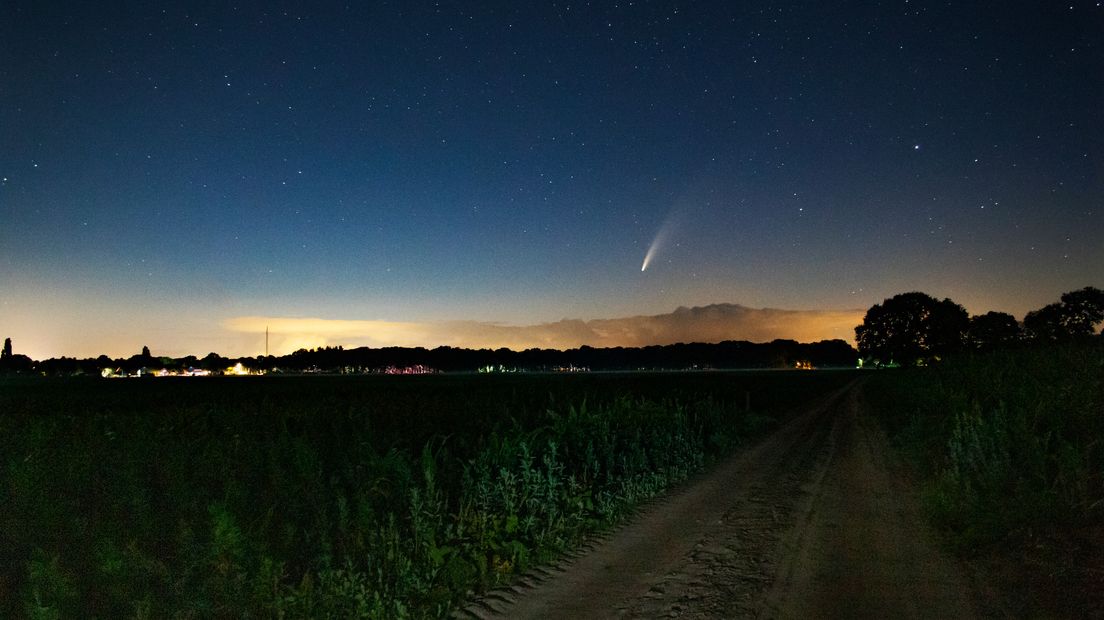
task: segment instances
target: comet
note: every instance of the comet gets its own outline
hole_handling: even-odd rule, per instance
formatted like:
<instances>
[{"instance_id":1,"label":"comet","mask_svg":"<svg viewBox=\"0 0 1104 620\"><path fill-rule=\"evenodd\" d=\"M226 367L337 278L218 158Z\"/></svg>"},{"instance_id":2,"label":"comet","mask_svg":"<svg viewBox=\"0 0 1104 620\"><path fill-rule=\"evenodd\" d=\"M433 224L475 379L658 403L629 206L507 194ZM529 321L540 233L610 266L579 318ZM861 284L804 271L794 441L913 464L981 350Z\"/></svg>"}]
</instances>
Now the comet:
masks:
<instances>
[{"instance_id":1,"label":"comet","mask_svg":"<svg viewBox=\"0 0 1104 620\"><path fill-rule=\"evenodd\" d=\"M644 272L647 268L652 260L660 245L660 239L658 235L650 246L645 255L641 268L641 272Z\"/></svg>"},{"instance_id":2,"label":"comet","mask_svg":"<svg viewBox=\"0 0 1104 620\"><path fill-rule=\"evenodd\" d=\"M657 232L646 253L641 268L641 272L645 271L665 244L671 230L673 218L668 216Z\"/></svg>"}]
</instances>

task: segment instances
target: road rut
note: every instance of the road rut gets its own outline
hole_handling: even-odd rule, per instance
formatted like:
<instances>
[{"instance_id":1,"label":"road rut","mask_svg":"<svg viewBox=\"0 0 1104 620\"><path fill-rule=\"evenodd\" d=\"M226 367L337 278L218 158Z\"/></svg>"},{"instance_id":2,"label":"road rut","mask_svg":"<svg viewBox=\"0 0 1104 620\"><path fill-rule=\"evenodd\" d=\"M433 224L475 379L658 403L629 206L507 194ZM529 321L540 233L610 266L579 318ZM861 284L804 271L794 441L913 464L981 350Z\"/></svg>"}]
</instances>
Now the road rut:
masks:
<instances>
[{"instance_id":1,"label":"road rut","mask_svg":"<svg viewBox=\"0 0 1104 620\"><path fill-rule=\"evenodd\" d=\"M938 549L924 525L912 491L895 465L881 429L862 412L860 389L853 384L809 407L761 442L724 462L705 475L650 504L623 527L593 542L576 557L529 574L512 587L495 590L456 613L462 617L542 618L681 617L685 618L934 617L970 618L978 615L980 599L962 568Z\"/></svg>"}]
</instances>

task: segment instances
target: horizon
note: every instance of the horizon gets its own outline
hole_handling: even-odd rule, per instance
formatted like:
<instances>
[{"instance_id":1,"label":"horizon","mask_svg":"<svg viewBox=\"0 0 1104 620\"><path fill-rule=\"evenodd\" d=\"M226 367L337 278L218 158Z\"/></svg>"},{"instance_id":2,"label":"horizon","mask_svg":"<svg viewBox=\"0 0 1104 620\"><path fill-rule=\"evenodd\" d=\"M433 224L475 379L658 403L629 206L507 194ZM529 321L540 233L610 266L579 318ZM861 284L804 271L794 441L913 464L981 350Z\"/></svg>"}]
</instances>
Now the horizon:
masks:
<instances>
[{"instance_id":1,"label":"horizon","mask_svg":"<svg viewBox=\"0 0 1104 620\"><path fill-rule=\"evenodd\" d=\"M147 342L120 350L79 353L65 352L35 356L33 348L16 347L15 352L36 359L67 358L87 359L106 355L114 359L126 359L146 346L159 357L184 358L215 353L228 358L262 357L266 347L272 357L286 356L296 351L338 347L347 349L400 347L433 349L441 347L474 350L508 349L514 351L533 349L566 351L581 348L636 348L682 344L713 344L734 341L762 344L785 339L804 344L838 340L857 347L855 328L862 323L867 309L832 311L753 308L731 303L716 303L703 306L679 307L669 313L585 320L567 318L545 324L517 325L496 322L450 321L419 323L370 320L329 319L314 317L272 317L254 316L232 317L221 322L225 342L241 342L243 349L211 349L204 353L182 349L165 350ZM986 312L966 312L973 317Z\"/></svg>"},{"instance_id":2,"label":"horizon","mask_svg":"<svg viewBox=\"0 0 1104 620\"><path fill-rule=\"evenodd\" d=\"M568 350L586 346L597 348L628 347L697 343L712 344L727 341L767 343L778 339L807 343L839 339L854 347L854 326L860 324L864 310L821 311L751 308L727 302L691 307L681 306L666 314L592 319L565 319L542 324L516 325L498 322L448 321L419 323L366 320L327 319L312 317L232 317L221 322L222 342L231 346L198 352L184 348L170 348L153 341L138 343L139 336L131 334L129 346L119 345L117 339L109 342L113 349L36 353L35 345L11 335L15 352L40 360L64 357L86 359L106 355L115 359L131 357L147 345L155 357L201 357L211 352L230 358L263 356L267 335L271 356L283 356L298 350L338 346L348 349L363 347L403 347L524 350L536 349Z\"/></svg>"},{"instance_id":3,"label":"horizon","mask_svg":"<svg viewBox=\"0 0 1104 620\"><path fill-rule=\"evenodd\" d=\"M813 3L562 5L321 5L283 10L267 7L110 7L63 1L46 6L18 2L0 26L3 88L0 97L0 333L34 358L129 353L146 346L173 355L199 349L238 357L257 352L257 320L286 324L272 350L361 343L640 342L682 333L776 334L799 341L808 333L855 342L845 318L905 290L953 299L975 315L991 310L1022 316L1098 279L1104 260L1104 118L1100 114L1104 10L1095 2L1006 6L997 14L978 6L855 5L838 10ZM720 304L791 314L792 322L666 324L658 335L638 319Z\"/></svg>"}]
</instances>

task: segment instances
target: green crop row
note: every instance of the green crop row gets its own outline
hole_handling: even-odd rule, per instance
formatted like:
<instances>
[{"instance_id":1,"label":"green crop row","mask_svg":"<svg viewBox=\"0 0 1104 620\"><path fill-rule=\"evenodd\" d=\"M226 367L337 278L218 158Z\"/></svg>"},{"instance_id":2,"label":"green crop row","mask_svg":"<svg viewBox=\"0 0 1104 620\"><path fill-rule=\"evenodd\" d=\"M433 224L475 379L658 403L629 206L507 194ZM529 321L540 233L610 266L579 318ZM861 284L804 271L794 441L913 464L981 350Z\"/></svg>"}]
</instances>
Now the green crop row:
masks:
<instances>
[{"instance_id":1,"label":"green crop row","mask_svg":"<svg viewBox=\"0 0 1104 620\"><path fill-rule=\"evenodd\" d=\"M720 373L712 374L557 378L302 378L201 381L25 381L0 386L0 586L0 616L41 618L428 617L444 615L467 597L559 555L586 536L618 520L634 506L774 424L781 410L844 383L845 373Z\"/></svg>"},{"instance_id":2,"label":"green crop row","mask_svg":"<svg viewBox=\"0 0 1104 620\"><path fill-rule=\"evenodd\" d=\"M1044 349L1019 350L948 359L936 367L879 373L867 384L867 397L883 417L901 448L911 455L925 478L924 500L934 519L958 543L966 548L996 541L1010 533L1027 529L1084 525L1104 521L1104 347L1094 342Z\"/></svg>"}]
</instances>

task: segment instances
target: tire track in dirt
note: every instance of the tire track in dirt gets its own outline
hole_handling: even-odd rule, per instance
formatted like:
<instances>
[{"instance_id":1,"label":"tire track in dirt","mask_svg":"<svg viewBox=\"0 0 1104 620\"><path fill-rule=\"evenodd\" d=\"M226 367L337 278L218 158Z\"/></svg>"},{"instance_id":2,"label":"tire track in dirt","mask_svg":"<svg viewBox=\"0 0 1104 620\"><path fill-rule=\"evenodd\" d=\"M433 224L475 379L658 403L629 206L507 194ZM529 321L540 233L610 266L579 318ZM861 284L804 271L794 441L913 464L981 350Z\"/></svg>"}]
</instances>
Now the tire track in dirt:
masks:
<instances>
[{"instance_id":1,"label":"tire track in dirt","mask_svg":"<svg viewBox=\"0 0 1104 620\"><path fill-rule=\"evenodd\" d=\"M849 389L845 388L820 400L760 443L726 461L701 478L648 505L624 526L595 541L585 553L550 568L533 570L512 587L493 591L455 614L460 617L561 618L654 617L668 615L707 617L753 615L762 593L769 587L777 565L774 551L788 527L803 484L825 458L831 418Z\"/></svg>"},{"instance_id":2,"label":"tire track in dirt","mask_svg":"<svg viewBox=\"0 0 1104 620\"><path fill-rule=\"evenodd\" d=\"M823 475L813 487L797 521L778 551L785 559L759 614L770 618L849 617L890 618L971 618L995 613L997 606L971 581L974 577L942 551L925 523L916 496L890 450L884 431L872 418L864 414L859 390L853 390L834 422L832 436L835 452Z\"/></svg>"},{"instance_id":3,"label":"tire track in dirt","mask_svg":"<svg viewBox=\"0 0 1104 620\"><path fill-rule=\"evenodd\" d=\"M862 412L860 389L853 383L797 415L766 439L645 508L622 528L600 537L559 565L532 571L510 587L495 590L453 614L458 617L555 618L665 617L700 618L918 617L969 618L997 608L991 599L983 601L969 575L939 550L923 521L914 493L893 458L881 428Z\"/></svg>"}]
</instances>

